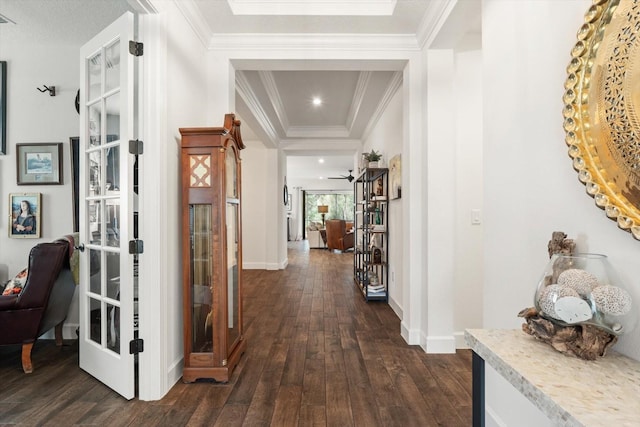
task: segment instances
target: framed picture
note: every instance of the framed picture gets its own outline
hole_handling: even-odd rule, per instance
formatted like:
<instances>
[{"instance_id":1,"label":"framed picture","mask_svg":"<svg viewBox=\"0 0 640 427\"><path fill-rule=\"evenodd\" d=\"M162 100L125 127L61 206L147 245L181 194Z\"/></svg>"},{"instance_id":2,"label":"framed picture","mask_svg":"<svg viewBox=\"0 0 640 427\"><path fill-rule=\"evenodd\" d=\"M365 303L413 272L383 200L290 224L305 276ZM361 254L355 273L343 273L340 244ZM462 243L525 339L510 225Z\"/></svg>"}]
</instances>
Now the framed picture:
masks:
<instances>
[{"instance_id":1,"label":"framed picture","mask_svg":"<svg viewBox=\"0 0 640 427\"><path fill-rule=\"evenodd\" d=\"M0 61L0 154L6 154L6 117L7 93L6 95L7 87L7 61Z\"/></svg>"},{"instance_id":2,"label":"framed picture","mask_svg":"<svg viewBox=\"0 0 640 427\"><path fill-rule=\"evenodd\" d=\"M402 168L401 155L399 154L389 159L389 183L391 191L390 194L390 199L396 199L401 198L402 182Z\"/></svg>"},{"instance_id":3,"label":"framed picture","mask_svg":"<svg viewBox=\"0 0 640 427\"><path fill-rule=\"evenodd\" d=\"M32 143L28 144L16 144L16 157L17 185L39 185L62 184L62 143Z\"/></svg>"},{"instance_id":4,"label":"framed picture","mask_svg":"<svg viewBox=\"0 0 640 427\"><path fill-rule=\"evenodd\" d=\"M9 222L9 237L14 238L40 238L41 234L41 193L11 193L9 196L9 205L10 209Z\"/></svg>"},{"instance_id":5,"label":"framed picture","mask_svg":"<svg viewBox=\"0 0 640 427\"><path fill-rule=\"evenodd\" d=\"M72 188L73 210L73 231L78 233L79 229L79 155L79 137L71 137L70 140L71 164Z\"/></svg>"}]
</instances>

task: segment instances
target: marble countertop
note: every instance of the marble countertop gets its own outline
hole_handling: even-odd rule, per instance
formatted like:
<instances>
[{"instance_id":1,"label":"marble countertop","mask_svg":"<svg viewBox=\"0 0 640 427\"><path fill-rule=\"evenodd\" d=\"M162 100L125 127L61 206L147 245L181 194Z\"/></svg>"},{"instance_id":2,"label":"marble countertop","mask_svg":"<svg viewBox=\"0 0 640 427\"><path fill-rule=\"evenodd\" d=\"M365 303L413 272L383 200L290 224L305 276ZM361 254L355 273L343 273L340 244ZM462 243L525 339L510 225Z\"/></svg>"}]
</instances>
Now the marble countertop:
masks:
<instances>
[{"instance_id":1,"label":"marble countertop","mask_svg":"<svg viewBox=\"0 0 640 427\"><path fill-rule=\"evenodd\" d=\"M556 426L640 426L640 362L634 360L615 352L609 351L606 356L595 361L587 361L559 353L547 344L541 342L519 330L490 330L473 329L465 331L465 340L472 349L544 413Z\"/></svg>"}]
</instances>

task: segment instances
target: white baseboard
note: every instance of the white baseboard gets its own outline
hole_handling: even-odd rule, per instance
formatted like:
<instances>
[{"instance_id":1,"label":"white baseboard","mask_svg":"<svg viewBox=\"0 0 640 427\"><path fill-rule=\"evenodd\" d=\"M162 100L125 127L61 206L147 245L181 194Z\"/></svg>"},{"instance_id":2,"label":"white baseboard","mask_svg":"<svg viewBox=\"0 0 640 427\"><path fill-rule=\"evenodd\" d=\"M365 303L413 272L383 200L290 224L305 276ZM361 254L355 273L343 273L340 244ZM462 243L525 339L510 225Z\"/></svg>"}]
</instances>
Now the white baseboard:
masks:
<instances>
[{"instance_id":1,"label":"white baseboard","mask_svg":"<svg viewBox=\"0 0 640 427\"><path fill-rule=\"evenodd\" d=\"M243 269L248 270L266 270L266 263L262 262L243 262Z\"/></svg>"},{"instance_id":2,"label":"white baseboard","mask_svg":"<svg viewBox=\"0 0 640 427\"><path fill-rule=\"evenodd\" d=\"M405 322L401 322L401 335L406 342L410 345L420 345L420 330L411 330L407 328Z\"/></svg>"},{"instance_id":3,"label":"white baseboard","mask_svg":"<svg viewBox=\"0 0 640 427\"><path fill-rule=\"evenodd\" d=\"M281 270L285 269L288 265L288 259L286 259L278 263L256 262L243 262L242 268L246 270Z\"/></svg>"},{"instance_id":4,"label":"white baseboard","mask_svg":"<svg viewBox=\"0 0 640 427\"><path fill-rule=\"evenodd\" d=\"M455 340L453 336L424 336L421 344L426 353L439 354L448 354L455 353L456 348L456 344Z\"/></svg>"},{"instance_id":5,"label":"white baseboard","mask_svg":"<svg viewBox=\"0 0 640 427\"><path fill-rule=\"evenodd\" d=\"M185 358L181 357L172 363L169 367L167 374L167 382L169 391L181 378L183 371L184 359Z\"/></svg>"}]
</instances>

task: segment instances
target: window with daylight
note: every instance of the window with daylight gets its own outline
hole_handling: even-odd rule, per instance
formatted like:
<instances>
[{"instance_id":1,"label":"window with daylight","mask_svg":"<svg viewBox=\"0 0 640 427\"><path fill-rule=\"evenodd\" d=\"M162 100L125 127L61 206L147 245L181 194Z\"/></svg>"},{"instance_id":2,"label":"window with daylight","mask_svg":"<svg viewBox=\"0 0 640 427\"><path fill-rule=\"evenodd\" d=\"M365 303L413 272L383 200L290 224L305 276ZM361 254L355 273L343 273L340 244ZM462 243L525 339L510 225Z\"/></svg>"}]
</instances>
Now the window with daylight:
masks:
<instances>
[{"instance_id":1,"label":"window with daylight","mask_svg":"<svg viewBox=\"0 0 640 427\"><path fill-rule=\"evenodd\" d=\"M322 224L322 213L318 211L318 206L328 206L328 211L325 215L325 220L332 219L343 219L347 221L353 221L354 211L354 197L352 192L332 192L310 191L304 191L304 229L308 230L310 225L317 224Z\"/></svg>"}]
</instances>

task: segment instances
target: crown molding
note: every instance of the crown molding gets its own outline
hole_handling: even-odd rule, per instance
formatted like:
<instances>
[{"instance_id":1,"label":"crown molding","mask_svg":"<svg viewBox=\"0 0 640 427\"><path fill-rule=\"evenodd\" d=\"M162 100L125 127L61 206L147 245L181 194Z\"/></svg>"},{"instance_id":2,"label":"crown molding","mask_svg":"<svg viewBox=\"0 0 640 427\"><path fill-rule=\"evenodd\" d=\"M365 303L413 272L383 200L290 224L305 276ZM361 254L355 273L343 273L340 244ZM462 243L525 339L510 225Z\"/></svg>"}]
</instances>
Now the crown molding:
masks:
<instances>
[{"instance_id":1,"label":"crown molding","mask_svg":"<svg viewBox=\"0 0 640 427\"><path fill-rule=\"evenodd\" d=\"M444 23L459 0L443 0L441 1L434 1L430 2L426 12L416 32L417 43L420 49L430 45L441 29Z\"/></svg>"},{"instance_id":2,"label":"crown molding","mask_svg":"<svg viewBox=\"0 0 640 427\"><path fill-rule=\"evenodd\" d=\"M153 4L153 0L127 0L127 2L135 12L142 14L157 14L158 12L157 8Z\"/></svg>"},{"instance_id":3,"label":"crown molding","mask_svg":"<svg viewBox=\"0 0 640 427\"><path fill-rule=\"evenodd\" d=\"M261 70L263 71L257 71L271 102L281 126L285 130L289 128L289 124L287 115L274 79L272 71Z\"/></svg>"},{"instance_id":4,"label":"crown molding","mask_svg":"<svg viewBox=\"0 0 640 427\"><path fill-rule=\"evenodd\" d=\"M226 0L230 8L234 15L289 15L312 16L324 15L334 16L338 15L357 16L391 16L393 13L398 0Z\"/></svg>"},{"instance_id":5,"label":"crown molding","mask_svg":"<svg viewBox=\"0 0 640 427\"><path fill-rule=\"evenodd\" d=\"M279 138L277 133L268 117L268 116L261 106L258 98L251 88L251 86L243 73L238 72L235 79L237 92L244 101L259 125L265 133L273 147L277 147L279 142Z\"/></svg>"},{"instance_id":6,"label":"crown molding","mask_svg":"<svg viewBox=\"0 0 640 427\"><path fill-rule=\"evenodd\" d=\"M217 33L211 35L208 45L208 49L213 50L303 50L308 51L312 50L329 51L357 50L380 51L420 51L415 34L305 34L301 33L281 34L275 34L237 33L233 34Z\"/></svg>"},{"instance_id":7,"label":"crown molding","mask_svg":"<svg viewBox=\"0 0 640 427\"><path fill-rule=\"evenodd\" d=\"M209 45L211 39L212 31L208 24L200 12L199 8L194 0L173 0L175 5L185 18L205 47Z\"/></svg>"},{"instance_id":8,"label":"crown molding","mask_svg":"<svg viewBox=\"0 0 640 427\"><path fill-rule=\"evenodd\" d=\"M366 90L370 82L371 77L372 73L369 71L361 71L359 75L358 79L354 93L351 103L351 107L347 115L346 127L351 131L353 129L353 125L357 116L363 101Z\"/></svg>"},{"instance_id":9,"label":"crown molding","mask_svg":"<svg viewBox=\"0 0 640 427\"><path fill-rule=\"evenodd\" d=\"M402 86L403 76L402 72L398 71L394 73L394 74L382 98L365 129L362 135L362 140L366 141L368 137L380 119L397 90Z\"/></svg>"}]
</instances>

